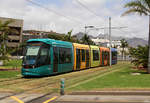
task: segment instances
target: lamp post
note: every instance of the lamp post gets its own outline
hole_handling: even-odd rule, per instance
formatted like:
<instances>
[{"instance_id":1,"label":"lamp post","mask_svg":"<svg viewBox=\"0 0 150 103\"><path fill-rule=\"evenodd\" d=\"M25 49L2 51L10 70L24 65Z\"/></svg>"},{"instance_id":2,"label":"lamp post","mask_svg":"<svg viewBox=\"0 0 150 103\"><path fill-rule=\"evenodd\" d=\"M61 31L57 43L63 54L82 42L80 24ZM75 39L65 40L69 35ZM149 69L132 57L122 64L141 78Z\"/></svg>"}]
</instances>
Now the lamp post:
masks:
<instances>
[{"instance_id":1,"label":"lamp post","mask_svg":"<svg viewBox=\"0 0 150 103\"><path fill-rule=\"evenodd\" d=\"M87 30L86 32L87 28L94 28L94 26L85 26L85 36L86 34Z\"/></svg>"}]
</instances>

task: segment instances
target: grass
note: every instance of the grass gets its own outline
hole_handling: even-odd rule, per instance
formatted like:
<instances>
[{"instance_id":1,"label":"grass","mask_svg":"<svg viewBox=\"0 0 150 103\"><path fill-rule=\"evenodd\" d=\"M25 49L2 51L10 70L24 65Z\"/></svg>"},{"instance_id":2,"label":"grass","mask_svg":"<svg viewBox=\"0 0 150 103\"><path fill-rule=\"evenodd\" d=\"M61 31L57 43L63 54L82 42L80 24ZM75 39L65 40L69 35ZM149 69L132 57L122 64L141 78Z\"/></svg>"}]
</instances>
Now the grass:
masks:
<instances>
[{"instance_id":1,"label":"grass","mask_svg":"<svg viewBox=\"0 0 150 103\"><path fill-rule=\"evenodd\" d=\"M99 67L97 68L93 68L85 70L74 72L64 74L53 76L46 77L42 78L30 78L24 79L26 78L16 79L12 79L16 77L13 77L9 79L11 80L7 79L7 81L0 82L0 92L6 92L4 91L11 92L21 92L31 90L28 92L33 93L44 93L55 92L59 92L60 88L60 80L61 78L65 78L65 87L68 87L77 83L85 80L89 78L96 77L94 76L99 75L104 72L110 71L112 69L107 69L110 67ZM120 64L116 65L112 67L119 68L120 66ZM1 78L0 81L4 80L6 80Z\"/></svg>"},{"instance_id":2,"label":"grass","mask_svg":"<svg viewBox=\"0 0 150 103\"><path fill-rule=\"evenodd\" d=\"M149 74L145 74L145 72L131 69L131 64L127 62L120 62L116 65L113 65L110 69L109 65L108 67L103 67L93 68L85 70L74 72L64 74L53 76L46 77L40 78L25 78L15 79L15 77L20 76L21 76L19 72L11 71L1 71L0 74L0 81L2 81L0 84L0 92L6 92L4 91L11 92L16 92L14 93L27 91L30 93L42 93L59 92L60 88L60 80L61 78L65 78L65 88L66 92L79 91L85 91L99 90L113 88L115 89L120 88L128 89L129 88L149 88L150 90L150 76ZM139 72L142 74L134 76L130 74L133 72ZM5 78L7 78L7 81L3 81ZM10 82L9 80L10 77Z\"/></svg>"},{"instance_id":3,"label":"grass","mask_svg":"<svg viewBox=\"0 0 150 103\"><path fill-rule=\"evenodd\" d=\"M22 60L14 59L8 61L4 61L4 65L2 66L0 66L0 69L10 69L21 68L22 62Z\"/></svg>"},{"instance_id":4,"label":"grass","mask_svg":"<svg viewBox=\"0 0 150 103\"><path fill-rule=\"evenodd\" d=\"M105 89L103 90L107 89L107 90L112 88L113 89L119 89L117 88L124 89L135 89L150 88L150 74L147 74L147 73L143 71L135 70L131 69L131 65L126 65L128 66L123 66L119 71L115 72L113 72L107 75L101 76L93 80L83 83L80 84L75 87L74 87L70 89L74 91L78 90L76 91L83 90L89 90L87 91L94 90L100 90ZM131 74L135 72L136 74L137 72L141 74L142 75L133 75Z\"/></svg>"},{"instance_id":5,"label":"grass","mask_svg":"<svg viewBox=\"0 0 150 103\"><path fill-rule=\"evenodd\" d=\"M8 78L14 78L20 76L20 72L18 71L0 71L0 79L5 78L3 79Z\"/></svg>"}]
</instances>

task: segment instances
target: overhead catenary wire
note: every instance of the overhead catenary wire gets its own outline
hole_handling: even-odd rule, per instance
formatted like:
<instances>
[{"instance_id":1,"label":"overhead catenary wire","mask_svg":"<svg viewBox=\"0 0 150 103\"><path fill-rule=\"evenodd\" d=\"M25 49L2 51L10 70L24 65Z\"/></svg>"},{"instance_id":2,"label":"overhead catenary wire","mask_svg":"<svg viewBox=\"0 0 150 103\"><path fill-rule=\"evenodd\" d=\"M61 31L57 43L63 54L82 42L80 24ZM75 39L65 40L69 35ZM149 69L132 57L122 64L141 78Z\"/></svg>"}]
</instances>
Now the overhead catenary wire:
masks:
<instances>
[{"instance_id":1,"label":"overhead catenary wire","mask_svg":"<svg viewBox=\"0 0 150 103\"><path fill-rule=\"evenodd\" d=\"M83 0L81 0L85 2L83 3L81 1L77 0L75 0L78 4L89 12L101 20L102 17L97 14L96 12L91 9L86 5L84 4L86 2ZM105 15L105 17L106 17L106 16ZM108 18L108 17L107 16L107 18Z\"/></svg>"},{"instance_id":2,"label":"overhead catenary wire","mask_svg":"<svg viewBox=\"0 0 150 103\"><path fill-rule=\"evenodd\" d=\"M78 23L82 23L78 21L79 20L73 19L71 18L60 13L59 13L52 9L46 7L41 4L30 0L26 0L26 1L31 3L32 4L40 7L50 12L55 14L56 15L61 16L68 20L72 22Z\"/></svg>"},{"instance_id":3,"label":"overhead catenary wire","mask_svg":"<svg viewBox=\"0 0 150 103\"><path fill-rule=\"evenodd\" d=\"M80 3L80 7L81 6L87 10L91 13L98 17L101 17L94 12L94 11L89 8L84 4L82 3L78 0L76 0L79 5Z\"/></svg>"},{"instance_id":4,"label":"overhead catenary wire","mask_svg":"<svg viewBox=\"0 0 150 103\"><path fill-rule=\"evenodd\" d=\"M133 35L133 32L127 31L120 29L116 29L114 30L118 30L123 33L128 34L131 36Z\"/></svg>"},{"instance_id":5,"label":"overhead catenary wire","mask_svg":"<svg viewBox=\"0 0 150 103\"><path fill-rule=\"evenodd\" d=\"M100 19L102 17L98 15L96 15L98 14L94 12L96 11L91 10L89 7L84 4L79 0L76 0L77 3L91 13ZM100 28L95 28L96 30L105 29L109 29L109 27L104 27ZM120 29L125 28L127 27L113 27L110 29ZM82 0L82 1L86 2L83 0Z\"/></svg>"}]
</instances>

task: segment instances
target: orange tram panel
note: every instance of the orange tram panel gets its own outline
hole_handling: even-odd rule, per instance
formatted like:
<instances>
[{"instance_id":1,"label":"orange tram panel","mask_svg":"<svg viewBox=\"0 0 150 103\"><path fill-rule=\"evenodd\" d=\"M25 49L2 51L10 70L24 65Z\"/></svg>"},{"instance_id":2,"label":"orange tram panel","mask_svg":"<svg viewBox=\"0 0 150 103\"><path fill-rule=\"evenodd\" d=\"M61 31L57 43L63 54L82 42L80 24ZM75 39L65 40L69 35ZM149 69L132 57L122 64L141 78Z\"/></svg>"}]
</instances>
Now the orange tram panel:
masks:
<instances>
[{"instance_id":1,"label":"orange tram panel","mask_svg":"<svg viewBox=\"0 0 150 103\"><path fill-rule=\"evenodd\" d=\"M80 70L88 68L90 68L90 47L87 45L75 43L73 43L74 51L74 70Z\"/></svg>"},{"instance_id":2,"label":"orange tram panel","mask_svg":"<svg viewBox=\"0 0 150 103\"><path fill-rule=\"evenodd\" d=\"M101 47L100 48L100 64L101 66L105 66L109 65L109 55L110 49L109 48Z\"/></svg>"}]
</instances>

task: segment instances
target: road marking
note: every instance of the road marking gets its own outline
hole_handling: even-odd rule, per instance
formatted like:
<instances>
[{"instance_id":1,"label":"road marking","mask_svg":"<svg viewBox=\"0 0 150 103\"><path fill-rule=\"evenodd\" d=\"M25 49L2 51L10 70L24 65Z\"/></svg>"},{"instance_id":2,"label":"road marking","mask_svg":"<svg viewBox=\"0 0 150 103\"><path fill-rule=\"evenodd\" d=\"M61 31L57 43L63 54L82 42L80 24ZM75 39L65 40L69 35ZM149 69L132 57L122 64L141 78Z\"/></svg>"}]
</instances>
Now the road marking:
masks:
<instances>
[{"instance_id":1,"label":"road marking","mask_svg":"<svg viewBox=\"0 0 150 103\"><path fill-rule=\"evenodd\" d=\"M56 99L58 97L56 96L54 97L49 99L42 103L48 103Z\"/></svg>"},{"instance_id":2,"label":"road marking","mask_svg":"<svg viewBox=\"0 0 150 103\"><path fill-rule=\"evenodd\" d=\"M12 96L10 97L15 100L19 103L24 103L24 102L17 98L18 97Z\"/></svg>"}]
</instances>

